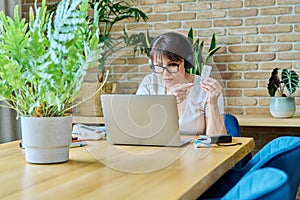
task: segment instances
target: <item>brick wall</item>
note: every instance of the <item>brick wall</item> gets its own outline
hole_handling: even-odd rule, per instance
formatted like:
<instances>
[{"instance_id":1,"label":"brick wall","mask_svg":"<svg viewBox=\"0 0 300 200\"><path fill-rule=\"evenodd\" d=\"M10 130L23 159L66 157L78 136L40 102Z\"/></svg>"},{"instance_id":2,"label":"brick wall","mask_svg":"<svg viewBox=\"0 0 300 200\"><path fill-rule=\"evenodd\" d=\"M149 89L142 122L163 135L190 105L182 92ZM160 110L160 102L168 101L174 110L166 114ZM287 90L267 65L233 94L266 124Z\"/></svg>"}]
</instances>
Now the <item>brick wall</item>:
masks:
<instances>
[{"instance_id":1,"label":"brick wall","mask_svg":"<svg viewBox=\"0 0 300 200\"><path fill-rule=\"evenodd\" d=\"M209 45L209 40L212 34L216 32L218 44L223 47L213 59L218 66L225 84L226 106L227 112L239 114L264 113L268 113L268 107L269 101L266 86L271 70L275 67L280 67L295 68L299 73L300 63L299 41L300 1L277 1L273 0L257 1L207 1L175 0L171 1L163 0L148 1L138 1L136 5L147 13L149 17L148 23L133 24L126 24L127 29L141 29L160 30L158 31L151 31L154 36L161 30L172 29L186 34L190 27L194 28L198 37L203 40ZM139 72L144 72L144 67L128 75L126 81L139 81L141 77ZM298 90L296 95L300 94Z\"/></svg>"},{"instance_id":2,"label":"brick wall","mask_svg":"<svg viewBox=\"0 0 300 200\"><path fill-rule=\"evenodd\" d=\"M266 85L272 69L276 67L285 68L293 68L300 72L300 0L263 0L265 1L251 0L213 1L181 0L135 0L130 4L143 10L147 14L149 18L148 22L133 23L128 21L118 24L114 28L116 34L121 33L123 27L131 33L145 32L149 30L151 35L154 36L171 29L186 34L189 28L193 27L197 36L201 39L205 41L205 50L207 50L212 33L216 33L217 43L222 47L214 57L214 61L218 68L225 84L226 108L227 112L235 114L268 113L268 108L269 100ZM143 55L137 55L134 59L132 56L132 51L130 51L131 58L125 53L119 53L108 62L111 73L110 80L121 82L126 91L135 92L137 85L149 70L147 63L147 58ZM86 81L97 81L97 68L91 68L86 78ZM22 0L22 7L24 16L28 16L28 8L35 0ZM59 0L48 0L49 5ZM300 90L297 89L296 96L300 96ZM300 99L297 99L297 105L300 105Z\"/></svg>"}]
</instances>

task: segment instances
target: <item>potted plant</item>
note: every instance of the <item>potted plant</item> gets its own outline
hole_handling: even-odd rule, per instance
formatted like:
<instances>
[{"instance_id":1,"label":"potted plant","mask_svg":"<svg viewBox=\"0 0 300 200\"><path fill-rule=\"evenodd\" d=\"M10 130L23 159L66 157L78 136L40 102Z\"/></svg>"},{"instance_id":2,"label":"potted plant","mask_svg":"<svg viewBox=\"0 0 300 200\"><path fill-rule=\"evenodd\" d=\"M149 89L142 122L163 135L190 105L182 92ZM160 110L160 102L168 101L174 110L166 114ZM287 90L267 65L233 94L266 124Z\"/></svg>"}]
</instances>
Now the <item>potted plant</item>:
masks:
<instances>
[{"instance_id":1,"label":"potted plant","mask_svg":"<svg viewBox=\"0 0 300 200\"><path fill-rule=\"evenodd\" d=\"M103 116L101 105L100 97L102 93L112 93L116 91L117 86L117 82L109 81L103 86L101 90L98 89L102 84L106 67L108 65L107 60L112 54L121 50L124 48L131 46L136 50L136 45L140 42L138 34L133 34L129 35L123 28L123 34L118 33L116 34L112 34L114 26L123 21L127 20L131 20L134 22L147 21L148 17L143 11L137 8L132 7L128 2L124 1L98 0L89 0L90 11L95 13L93 15L89 15L88 20L92 21L96 19L98 22L100 29L98 33L100 43L104 43L103 51L99 60L99 65L97 66L98 72L97 76L98 82L89 82L87 81L83 83L79 100L94 93L96 91L98 91L92 100L90 99L79 106L77 108L74 112L75 115L86 116ZM50 9L51 10L55 9L56 5L52 5Z\"/></svg>"},{"instance_id":2,"label":"potted plant","mask_svg":"<svg viewBox=\"0 0 300 200\"><path fill-rule=\"evenodd\" d=\"M208 52L204 58L204 56L202 52L203 51L204 41L200 42L199 38L195 40L194 39L194 32L192 28L191 27L188 33L188 38L191 42L193 46L194 54L194 62L195 60L194 68L190 69L190 73L194 74L201 75L204 64L205 65L209 62L215 53L221 48L220 46L218 47L216 46L216 42L215 33L213 33L210 44L210 48L209 48Z\"/></svg>"},{"instance_id":3,"label":"potted plant","mask_svg":"<svg viewBox=\"0 0 300 200\"><path fill-rule=\"evenodd\" d=\"M140 41L136 41L137 38L135 34L129 36L123 28L123 33L119 37L113 36L111 34L112 29L114 25L122 21L127 20L132 20L138 23L140 20L147 21L148 18L146 14L142 11L129 5L127 2L123 1L99 0L89 0L89 4L93 11L97 11L98 15L98 19L101 30L99 33L99 41L105 43L105 49L102 54L100 61L100 65L98 67L98 73L99 71L98 78L99 82L102 82L103 78L103 74L105 71L105 63L109 56L123 48L134 45ZM101 6L94 6L98 4Z\"/></svg>"},{"instance_id":4,"label":"potted plant","mask_svg":"<svg viewBox=\"0 0 300 200\"><path fill-rule=\"evenodd\" d=\"M299 80L299 76L293 69L287 70L289 69L282 69L281 76L281 80L279 77L278 72L279 68L274 68L269 79L269 82L267 87L269 95L271 96L270 103L270 107L269 107L271 115L275 118L286 118L291 117L294 115L296 106L295 103L295 99L292 95L296 90L298 86ZM286 89L289 94L290 95L286 95ZM276 95L276 92L278 96L274 96Z\"/></svg>"},{"instance_id":5,"label":"potted plant","mask_svg":"<svg viewBox=\"0 0 300 200\"><path fill-rule=\"evenodd\" d=\"M35 4L35 9L30 8L30 12L29 23L24 19L20 19L17 5L14 14L14 20L0 12L0 100L4 100L8 108L14 109L21 118L22 137L26 161L32 163L55 163L64 162L69 159L69 146L71 142L72 118L68 113L71 108L77 106L72 103L78 96L86 71L87 67L97 65L102 53L103 44L99 43L98 31L99 27L96 19L93 24L86 20L88 13L88 0L62 0L57 7L56 12L51 14L47 14L46 0L43 0L40 8Z\"/></svg>"}]
</instances>

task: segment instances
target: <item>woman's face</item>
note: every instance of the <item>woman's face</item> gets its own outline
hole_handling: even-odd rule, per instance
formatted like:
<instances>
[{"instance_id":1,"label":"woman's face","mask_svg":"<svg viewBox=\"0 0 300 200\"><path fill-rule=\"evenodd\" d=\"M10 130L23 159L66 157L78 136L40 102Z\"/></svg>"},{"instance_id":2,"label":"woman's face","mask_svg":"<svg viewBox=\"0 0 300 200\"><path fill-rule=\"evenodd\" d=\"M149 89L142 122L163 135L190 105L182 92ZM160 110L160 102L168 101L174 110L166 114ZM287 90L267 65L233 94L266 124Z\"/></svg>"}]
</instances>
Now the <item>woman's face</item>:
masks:
<instances>
[{"instance_id":1,"label":"woman's face","mask_svg":"<svg viewBox=\"0 0 300 200\"><path fill-rule=\"evenodd\" d=\"M171 60L169 59L165 56L158 56L160 57L156 57L153 61L154 72L158 73L161 77L164 82L165 82L167 86L172 86L172 85L180 83L185 82L184 79L185 70L184 65L184 61L183 59L179 61L177 60Z\"/></svg>"}]
</instances>

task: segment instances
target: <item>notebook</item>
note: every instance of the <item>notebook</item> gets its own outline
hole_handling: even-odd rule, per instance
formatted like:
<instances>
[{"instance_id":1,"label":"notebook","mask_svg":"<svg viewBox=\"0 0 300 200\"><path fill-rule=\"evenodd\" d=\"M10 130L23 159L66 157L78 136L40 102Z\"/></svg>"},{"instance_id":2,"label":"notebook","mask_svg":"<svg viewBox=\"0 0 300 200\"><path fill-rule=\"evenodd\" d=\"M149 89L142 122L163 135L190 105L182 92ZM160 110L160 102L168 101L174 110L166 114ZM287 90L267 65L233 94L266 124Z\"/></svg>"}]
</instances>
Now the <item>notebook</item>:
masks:
<instances>
[{"instance_id":1,"label":"notebook","mask_svg":"<svg viewBox=\"0 0 300 200\"><path fill-rule=\"evenodd\" d=\"M117 94L101 94L101 101L106 129L107 139L110 143L114 144L137 145L171 146L179 147L189 143L191 140L181 138L179 128L177 107L176 98L174 95L139 95Z\"/></svg>"}]
</instances>

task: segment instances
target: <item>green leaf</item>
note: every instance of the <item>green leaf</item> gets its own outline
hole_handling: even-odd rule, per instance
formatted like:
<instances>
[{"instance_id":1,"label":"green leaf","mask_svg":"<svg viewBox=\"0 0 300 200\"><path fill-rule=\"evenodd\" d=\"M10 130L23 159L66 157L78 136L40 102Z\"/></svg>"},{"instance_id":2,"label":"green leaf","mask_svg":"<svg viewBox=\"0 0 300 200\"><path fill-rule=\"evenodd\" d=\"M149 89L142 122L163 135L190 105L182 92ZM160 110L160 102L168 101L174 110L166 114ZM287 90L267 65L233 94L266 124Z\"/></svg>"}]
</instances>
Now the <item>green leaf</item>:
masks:
<instances>
[{"instance_id":1,"label":"green leaf","mask_svg":"<svg viewBox=\"0 0 300 200\"><path fill-rule=\"evenodd\" d=\"M209 51L206 56L204 60L204 64L205 64L212 58L215 53L216 52L222 47L216 47L216 48Z\"/></svg>"},{"instance_id":2,"label":"green leaf","mask_svg":"<svg viewBox=\"0 0 300 200\"><path fill-rule=\"evenodd\" d=\"M193 43L194 45L194 32L192 28L190 28L188 32L188 38L192 45Z\"/></svg>"},{"instance_id":3,"label":"green leaf","mask_svg":"<svg viewBox=\"0 0 300 200\"><path fill-rule=\"evenodd\" d=\"M283 69L282 71L281 78L287 89L290 95L292 95L296 90L298 86L299 81L299 77L297 73L293 70L291 69L289 72L287 69Z\"/></svg>"},{"instance_id":4,"label":"green leaf","mask_svg":"<svg viewBox=\"0 0 300 200\"><path fill-rule=\"evenodd\" d=\"M210 52L214 49L216 48L216 42L215 33L213 33L210 44L209 52Z\"/></svg>"}]
</instances>

